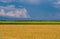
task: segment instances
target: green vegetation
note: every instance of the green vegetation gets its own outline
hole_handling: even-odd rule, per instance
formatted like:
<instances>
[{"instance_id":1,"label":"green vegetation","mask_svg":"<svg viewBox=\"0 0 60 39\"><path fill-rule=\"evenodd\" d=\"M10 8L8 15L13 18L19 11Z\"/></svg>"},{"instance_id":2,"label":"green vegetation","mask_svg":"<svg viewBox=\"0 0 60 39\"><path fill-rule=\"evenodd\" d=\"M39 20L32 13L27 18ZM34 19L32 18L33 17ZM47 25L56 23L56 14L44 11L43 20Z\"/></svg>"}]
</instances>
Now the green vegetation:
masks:
<instances>
[{"instance_id":1,"label":"green vegetation","mask_svg":"<svg viewBox=\"0 0 60 39\"><path fill-rule=\"evenodd\" d=\"M60 24L60 21L53 21L55 20L51 21L53 20L48 21L50 20L19 20L11 21L13 20L10 21L2 20L1 19L0 24Z\"/></svg>"}]
</instances>

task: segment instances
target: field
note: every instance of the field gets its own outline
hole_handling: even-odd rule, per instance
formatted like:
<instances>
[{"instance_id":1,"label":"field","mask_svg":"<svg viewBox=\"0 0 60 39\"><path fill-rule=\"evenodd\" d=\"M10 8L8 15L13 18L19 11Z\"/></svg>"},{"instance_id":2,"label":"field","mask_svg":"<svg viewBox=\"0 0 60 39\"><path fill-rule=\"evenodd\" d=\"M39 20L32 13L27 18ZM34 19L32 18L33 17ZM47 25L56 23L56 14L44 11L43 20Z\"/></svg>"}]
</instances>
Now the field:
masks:
<instances>
[{"instance_id":1,"label":"field","mask_svg":"<svg viewBox=\"0 0 60 39\"><path fill-rule=\"evenodd\" d=\"M0 38L3 39L60 39L60 25L0 25Z\"/></svg>"},{"instance_id":2,"label":"field","mask_svg":"<svg viewBox=\"0 0 60 39\"><path fill-rule=\"evenodd\" d=\"M14 21L13 20L11 21L2 21L4 20L0 21L0 24L40 24L38 25L43 24L60 24L60 21L55 21L57 20L53 21L55 20L50 21L52 20L48 21L50 20L44 20L46 21L42 20L34 20L36 21L32 20L22 20L16 21L18 20Z\"/></svg>"}]
</instances>

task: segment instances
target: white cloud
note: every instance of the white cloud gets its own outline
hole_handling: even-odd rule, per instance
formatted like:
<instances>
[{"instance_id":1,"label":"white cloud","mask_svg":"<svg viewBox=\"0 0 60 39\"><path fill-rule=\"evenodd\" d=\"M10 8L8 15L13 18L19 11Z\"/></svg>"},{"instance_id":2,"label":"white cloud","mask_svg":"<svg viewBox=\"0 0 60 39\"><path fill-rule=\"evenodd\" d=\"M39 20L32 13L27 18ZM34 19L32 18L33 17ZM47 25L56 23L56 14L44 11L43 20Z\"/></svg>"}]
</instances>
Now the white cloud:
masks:
<instances>
[{"instance_id":1,"label":"white cloud","mask_svg":"<svg viewBox=\"0 0 60 39\"><path fill-rule=\"evenodd\" d=\"M20 3L32 4L38 4L42 2L42 0L0 0L1 2L8 3L13 2L11 1L16 1Z\"/></svg>"},{"instance_id":2,"label":"white cloud","mask_svg":"<svg viewBox=\"0 0 60 39\"><path fill-rule=\"evenodd\" d=\"M5 16L6 15L4 9L1 9L0 12L0 16Z\"/></svg>"},{"instance_id":3,"label":"white cloud","mask_svg":"<svg viewBox=\"0 0 60 39\"><path fill-rule=\"evenodd\" d=\"M42 0L25 0L25 3L32 4L37 4L41 3Z\"/></svg>"},{"instance_id":4,"label":"white cloud","mask_svg":"<svg viewBox=\"0 0 60 39\"><path fill-rule=\"evenodd\" d=\"M16 1L14 2L24 2L26 0L0 0L0 2L8 3Z\"/></svg>"},{"instance_id":5,"label":"white cloud","mask_svg":"<svg viewBox=\"0 0 60 39\"><path fill-rule=\"evenodd\" d=\"M28 18L29 18L29 14L28 16L27 11L24 7L23 9L16 9L15 16L17 17Z\"/></svg>"},{"instance_id":6,"label":"white cloud","mask_svg":"<svg viewBox=\"0 0 60 39\"><path fill-rule=\"evenodd\" d=\"M0 1L5 3L6 2L12 2L14 0L0 0Z\"/></svg>"},{"instance_id":7,"label":"white cloud","mask_svg":"<svg viewBox=\"0 0 60 39\"><path fill-rule=\"evenodd\" d=\"M15 17L15 15L13 11L9 11L11 12L6 13L6 16L13 17Z\"/></svg>"},{"instance_id":8,"label":"white cloud","mask_svg":"<svg viewBox=\"0 0 60 39\"><path fill-rule=\"evenodd\" d=\"M25 0L16 0L19 2L24 3Z\"/></svg>"},{"instance_id":9,"label":"white cloud","mask_svg":"<svg viewBox=\"0 0 60 39\"><path fill-rule=\"evenodd\" d=\"M53 4L60 4L60 0L58 1L53 2Z\"/></svg>"},{"instance_id":10,"label":"white cloud","mask_svg":"<svg viewBox=\"0 0 60 39\"><path fill-rule=\"evenodd\" d=\"M19 7L19 9L15 8L14 7L12 11L12 8L10 8L12 7L9 8L7 8L11 10L7 12L6 13L4 8L0 9L0 16L7 16L5 17L9 16L8 17L20 18L30 18L30 16L28 14L26 9L24 8L20 9ZM14 9L15 9L15 10L14 11Z\"/></svg>"},{"instance_id":11,"label":"white cloud","mask_svg":"<svg viewBox=\"0 0 60 39\"><path fill-rule=\"evenodd\" d=\"M50 1L49 1L52 6L53 7L57 9L60 9L60 0L52 0Z\"/></svg>"},{"instance_id":12,"label":"white cloud","mask_svg":"<svg viewBox=\"0 0 60 39\"><path fill-rule=\"evenodd\" d=\"M29 18L29 14L28 16L27 13L26 9L22 8L24 9L16 9L15 11L11 11L7 13L7 16L19 18Z\"/></svg>"}]
</instances>

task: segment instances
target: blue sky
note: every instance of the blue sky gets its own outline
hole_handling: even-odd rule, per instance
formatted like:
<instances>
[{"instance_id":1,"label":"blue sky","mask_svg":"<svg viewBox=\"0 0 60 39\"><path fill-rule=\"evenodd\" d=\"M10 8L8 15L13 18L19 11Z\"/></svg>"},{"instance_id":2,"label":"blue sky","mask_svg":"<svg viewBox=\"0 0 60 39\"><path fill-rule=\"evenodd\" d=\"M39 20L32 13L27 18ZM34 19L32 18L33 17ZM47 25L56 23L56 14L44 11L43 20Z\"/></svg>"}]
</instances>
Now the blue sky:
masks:
<instances>
[{"instance_id":1,"label":"blue sky","mask_svg":"<svg viewBox=\"0 0 60 39\"><path fill-rule=\"evenodd\" d=\"M5 0L0 0L0 20L60 20L60 1L58 0L7 0L3 1Z\"/></svg>"}]
</instances>

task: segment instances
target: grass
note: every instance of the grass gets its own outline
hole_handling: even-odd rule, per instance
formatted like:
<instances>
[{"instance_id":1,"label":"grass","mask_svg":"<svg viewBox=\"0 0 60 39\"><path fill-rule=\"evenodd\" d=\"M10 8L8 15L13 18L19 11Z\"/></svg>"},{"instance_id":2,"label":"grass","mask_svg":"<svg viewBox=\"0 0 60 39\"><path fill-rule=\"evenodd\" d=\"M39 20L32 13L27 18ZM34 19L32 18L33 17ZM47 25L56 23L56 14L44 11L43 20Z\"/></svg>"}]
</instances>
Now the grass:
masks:
<instances>
[{"instance_id":1,"label":"grass","mask_svg":"<svg viewBox=\"0 0 60 39\"><path fill-rule=\"evenodd\" d=\"M23 21L0 21L0 24L60 24L60 21L27 21L21 20Z\"/></svg>"}]
</instances>

